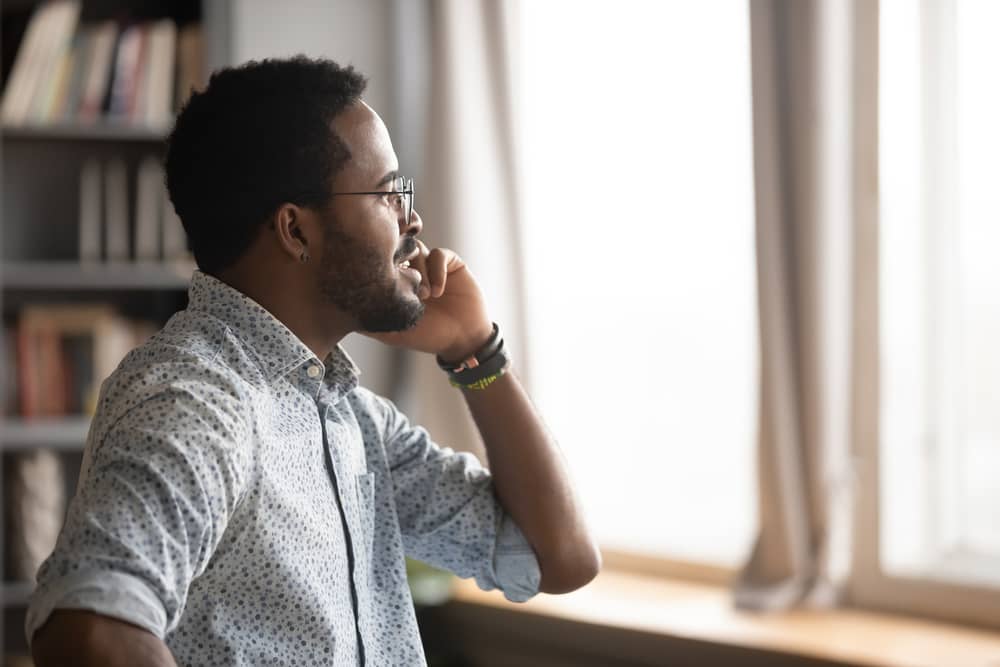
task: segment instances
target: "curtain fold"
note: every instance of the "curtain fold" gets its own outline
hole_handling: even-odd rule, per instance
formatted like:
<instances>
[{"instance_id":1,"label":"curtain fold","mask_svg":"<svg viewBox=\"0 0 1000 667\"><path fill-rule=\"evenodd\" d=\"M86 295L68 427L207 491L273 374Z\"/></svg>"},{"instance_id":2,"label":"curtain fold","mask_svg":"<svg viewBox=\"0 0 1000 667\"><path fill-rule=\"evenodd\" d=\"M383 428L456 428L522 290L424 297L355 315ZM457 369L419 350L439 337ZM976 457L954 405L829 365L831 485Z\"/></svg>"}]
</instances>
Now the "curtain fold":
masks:
<instances>
[{"instance_id":1,"label":"curtain fold","mask_svg":"<svg viewBox=\"0 0 1000 667\"><path fill-rule=\"evenodd\" d=\"M427 33L407 37L412 47L396 61L401 72L415 70L426 86L407 85L410 94L400 101L399 116L413 114L426 118L423 128L409 127L410 144L421 152L415 204L424 221L423 238L428 245L450 247L462 256L483 287L492 315L502 326L519 375L524 379L526 367L523 295L524 291L519 227L520 221L514 85L517 2L495 2L491 0L445 0L414 2L403 0L396 6L402 30L423 29ZM486 457L482 444L459 392L448 387L445 377L429 355L404 355L406 386L402 401L413 421L427 427L439 443ZM416 62L422 44L430 49L430 61Z\"/></svg>"},{"instance_id":2,"label":"curtain fold","mask_svg":"<svg viewBox=\"0 0 1000 667\"><path fill-rule=\"evenodd\" d=\"M751 553L735 583L734 599L737 606L761 610L786 608L799 603L829 605L836 603L844 591L850 558L853 474L850 456L851 298L853 281L852 232L853 173L860 158L852 143L856 113L876 113L876 107L855 96L857 19L861 14L850 0L751 0L751 47L759 309L761 357L758 459L760 531Z\"/></svg>"}]
</instances>

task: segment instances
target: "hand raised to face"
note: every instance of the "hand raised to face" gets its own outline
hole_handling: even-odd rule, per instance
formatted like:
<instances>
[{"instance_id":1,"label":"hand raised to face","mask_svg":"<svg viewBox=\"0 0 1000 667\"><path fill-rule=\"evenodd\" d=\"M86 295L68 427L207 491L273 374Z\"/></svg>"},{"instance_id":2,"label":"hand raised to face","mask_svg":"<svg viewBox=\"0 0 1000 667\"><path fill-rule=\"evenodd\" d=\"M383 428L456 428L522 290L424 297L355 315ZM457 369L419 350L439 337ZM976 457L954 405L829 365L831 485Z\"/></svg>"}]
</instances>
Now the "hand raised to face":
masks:
<instances>
[{"instance_id":1,"label":"hand raised to face","mask_svg":"<svg viewBox=\"0 0 1000 667\"><path fill-rule=\"evenodd\" d=\"M487 341L492 333L492 322L487 313L483 294L473 275L464 262L454 251L443 248L430 249L418 240L419 252L410 262L410 267L420 273L421 280L417 292L425 307L424 314L414 327L401 332L365 334L386 344L435 354L447 361L457 361L471 355Z\"/></svg>"}]
</instances>

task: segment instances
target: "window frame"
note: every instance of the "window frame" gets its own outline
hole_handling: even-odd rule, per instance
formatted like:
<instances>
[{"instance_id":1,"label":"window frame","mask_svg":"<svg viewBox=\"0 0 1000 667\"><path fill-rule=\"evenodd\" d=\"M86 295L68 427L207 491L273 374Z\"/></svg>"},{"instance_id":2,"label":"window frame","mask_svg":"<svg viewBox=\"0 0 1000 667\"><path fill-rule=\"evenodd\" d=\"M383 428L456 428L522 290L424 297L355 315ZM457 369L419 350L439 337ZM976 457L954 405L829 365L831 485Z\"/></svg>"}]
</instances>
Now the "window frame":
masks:
<instances>
[{"instance_id":1,"label":"window frame","mask_svg":"<svg viewBox=\"0 0 1000 667\"><path fill-rule=\"evenodd\" d=\"M855 149L860 157L854 178L855 259L853 368L852 379L852 450L858 465L852 567L848 585L848 604L858 607L920 616L1000 629L1000 588L887 573L880 564L880 446L880 383L879 176L879 4L856 1L855 70ZM921 2L922 26L935 26L924 33L924 59L954 56L955 0L932 0ZM928 79L923 99L941 99L942 89L947 83L936 68L937 75Z\"/></svg>"}]
</instances>

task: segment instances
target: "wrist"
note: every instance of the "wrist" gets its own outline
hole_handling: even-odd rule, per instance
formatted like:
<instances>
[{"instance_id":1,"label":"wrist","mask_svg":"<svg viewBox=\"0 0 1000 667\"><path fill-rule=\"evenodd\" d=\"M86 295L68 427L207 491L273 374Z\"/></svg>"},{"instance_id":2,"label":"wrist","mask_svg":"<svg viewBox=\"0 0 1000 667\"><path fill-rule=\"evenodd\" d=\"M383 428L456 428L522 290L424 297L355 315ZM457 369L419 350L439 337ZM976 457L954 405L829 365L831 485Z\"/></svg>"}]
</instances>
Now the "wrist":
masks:
<instances>
[{"instance_id":1,"label":"wrist","mask_svg":"<svg viewBox=\"0 0 1000 667\"><path fill-rule=\"evenodd\" d=\"M499 326L494 323L489 338L475 351L462 358L450 363L439 355L437 359L438 365L448 374L450 382L453 386L468 390L479 390L486 389L506 373L510 366L510 358L504 349L504 341Z\"/></svg>"},{"instance_id":2,"label":"wrist","mask_svg":"<svg viewBox=\"0 0 1000 667\"><path fill-rule=\"evenodd\" d=\"M440 361L450 365L457 365L475 355L486 346L493 336L494 332L494 324L488 321L477 327L466 337L442 351L437 355Z\"/></svg>"}]
</instances>

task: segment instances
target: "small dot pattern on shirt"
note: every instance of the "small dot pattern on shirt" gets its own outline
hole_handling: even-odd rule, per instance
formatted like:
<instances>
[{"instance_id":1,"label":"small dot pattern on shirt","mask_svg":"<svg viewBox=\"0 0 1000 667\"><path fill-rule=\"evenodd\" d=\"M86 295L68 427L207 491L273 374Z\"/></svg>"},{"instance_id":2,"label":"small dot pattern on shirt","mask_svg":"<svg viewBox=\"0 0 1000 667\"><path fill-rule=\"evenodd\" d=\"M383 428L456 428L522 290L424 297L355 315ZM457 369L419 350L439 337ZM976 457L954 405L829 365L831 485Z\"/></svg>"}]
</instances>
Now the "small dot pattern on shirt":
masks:
<instances>
[{"instance_id":1,"label":"small dot pattern on shirt","mask_svg":"<svg viewBox=\"0 0 1000 667\"><path fill-rule=\"evenodd\" d=\"M476 579L483 589L500 588L511 600L524 600L537 593L540 576L536 559L524 536L496 501L490 475L474 457L435 445L422 428L412 426L390 402L358 386L359 370L340 347L322 361L263 307L215 278L196 271L190 288L189 305L144 345L130 353L103 385L86 447L79 485L55 550L39 570L25 625L29 638L55 608L86 608L142 626L164 639L180 665L194 667L284 665L425 665L406 577L404 554Z\"/></svg>"}]
</instances>

